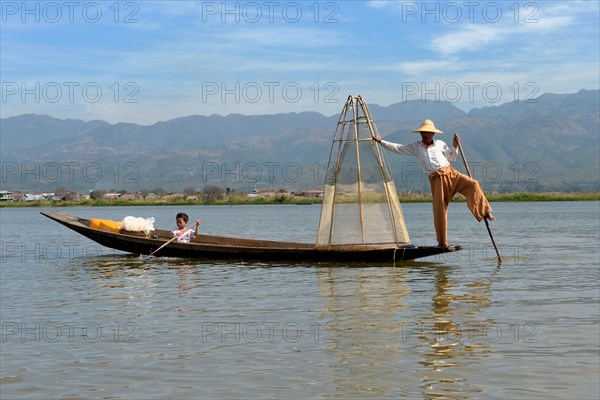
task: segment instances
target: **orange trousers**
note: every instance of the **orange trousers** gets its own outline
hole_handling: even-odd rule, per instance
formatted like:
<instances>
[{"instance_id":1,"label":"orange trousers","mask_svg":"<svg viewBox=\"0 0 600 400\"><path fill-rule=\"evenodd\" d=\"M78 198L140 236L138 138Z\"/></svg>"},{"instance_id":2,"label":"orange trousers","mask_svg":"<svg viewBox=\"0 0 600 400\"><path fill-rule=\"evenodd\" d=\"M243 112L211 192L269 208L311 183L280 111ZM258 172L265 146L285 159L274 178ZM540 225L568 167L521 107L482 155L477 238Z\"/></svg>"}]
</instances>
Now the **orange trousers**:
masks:
<instances>
[{"instance_id":1,"label":"orange trousers","mask_svg":"<svg viewBox=\"0 0 600 400\"><path fill-rule=\"evenodd\" d=\"M457 171L451 166L446 166L429 175L433 201L434 222L438 244L442 246L447 246L447 209L450 202L457 192L463 194L466 198L468 207L478 221L481 221L492 210L478 182L475 180Z\"/></svg>"}]
</instances>

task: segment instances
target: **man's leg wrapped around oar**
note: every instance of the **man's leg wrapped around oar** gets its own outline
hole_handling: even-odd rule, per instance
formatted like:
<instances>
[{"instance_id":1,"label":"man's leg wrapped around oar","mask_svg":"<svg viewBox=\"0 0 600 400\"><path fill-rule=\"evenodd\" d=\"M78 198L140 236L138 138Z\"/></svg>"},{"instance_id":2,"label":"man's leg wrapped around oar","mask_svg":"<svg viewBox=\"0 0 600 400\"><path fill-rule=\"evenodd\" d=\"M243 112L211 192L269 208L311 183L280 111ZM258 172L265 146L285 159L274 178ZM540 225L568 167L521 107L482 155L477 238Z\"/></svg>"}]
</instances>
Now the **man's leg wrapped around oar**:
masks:
<instances>
[{"instance_id":1,"label":"man's leg wrapped around oar","mask_svg":"<svg viewBox=\"0 0 600 400\"><path fill-rule=\"evenodd\" d=\"M438 244L440 246L447 246L447 209L450 202L456 193L460 193L464 195L467 201L467 206L478 221L491 214L492 209L477 181L457 171L451 166L446 166L433 173L429 176L433 201L433 206L434 222Z\"/></svg>"}]
</instances>

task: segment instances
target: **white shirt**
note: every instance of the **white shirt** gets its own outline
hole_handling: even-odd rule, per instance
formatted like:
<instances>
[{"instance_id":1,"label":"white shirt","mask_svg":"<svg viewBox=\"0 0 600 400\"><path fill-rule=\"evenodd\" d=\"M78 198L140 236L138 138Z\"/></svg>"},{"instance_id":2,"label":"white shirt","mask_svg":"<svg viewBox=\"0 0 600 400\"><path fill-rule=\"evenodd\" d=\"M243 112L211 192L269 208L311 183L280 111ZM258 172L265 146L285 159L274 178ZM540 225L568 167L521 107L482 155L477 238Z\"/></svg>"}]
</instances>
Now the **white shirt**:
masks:
<instances>
[{"instance_id":1,"label":"white shirt","mask_svg":"<svg viewBox=\"0 0 600 400\"><path fill-rule=\"evenodd\" d=\"M424 145L421 140L413 143L404 145L381 140L381 145L385 148L393 152L403 155L414 155L420 162L421 168L428 174L430 174L441 168L448 166L451 162L455 161L458 155L458 151L455 147L451 149L444 141L434 139L432 144L429 146Z\"/></svg>"},{"instance_id":2,"label":"white shirt","mask_svg":"<svg viewBox=\"0 0 600 400\"><path fill-rule=\"evenodd\" d=\"M174 236L179 235L180 235L175 241L178 243L189 243L191 239L195 237L195 231L189 228L186 228L186 232L181 235L182 231L182 230L177 229L172 231L172 232Z\"/></svg>"}]
</instances>

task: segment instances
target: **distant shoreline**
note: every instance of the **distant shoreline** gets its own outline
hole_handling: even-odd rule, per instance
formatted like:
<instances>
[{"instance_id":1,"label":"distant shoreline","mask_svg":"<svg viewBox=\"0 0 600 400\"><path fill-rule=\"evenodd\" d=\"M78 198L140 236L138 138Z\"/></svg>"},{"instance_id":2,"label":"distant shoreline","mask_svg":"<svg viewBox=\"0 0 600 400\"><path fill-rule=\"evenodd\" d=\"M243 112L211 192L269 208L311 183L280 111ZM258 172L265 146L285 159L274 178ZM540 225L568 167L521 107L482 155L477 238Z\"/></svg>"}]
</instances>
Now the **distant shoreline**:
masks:
<instances>
[{"instance_id":1,"label":"distant shoreline","mask_svg":"<svg viewBox=\"0 0 600 400\"><path fill-rule=\"evenodd\" d=\"M0 208L23 207L94 207L117 206L163 206L180 205L184 206L203 205L252 205L283 204L300 205L321 204L322 198L295 197L284 194L266 197L245 198L238 196L230 198L199 200L195 201L191 200L155 199L148 200L138 199L129 200L115 199L105 199L73 201L60 201L44 200L28 202L0 202ZM600 192L565 193L561 192L543 192L537 193L525 192L517 193L496 193L487 195L489 202L536 202L559 201L600 201ZM424 203L431 202L431 193L399 193L400 203ZM464 197L460 194L455 197L453 201L465 201Z\"/></svg>"}]
</instances>

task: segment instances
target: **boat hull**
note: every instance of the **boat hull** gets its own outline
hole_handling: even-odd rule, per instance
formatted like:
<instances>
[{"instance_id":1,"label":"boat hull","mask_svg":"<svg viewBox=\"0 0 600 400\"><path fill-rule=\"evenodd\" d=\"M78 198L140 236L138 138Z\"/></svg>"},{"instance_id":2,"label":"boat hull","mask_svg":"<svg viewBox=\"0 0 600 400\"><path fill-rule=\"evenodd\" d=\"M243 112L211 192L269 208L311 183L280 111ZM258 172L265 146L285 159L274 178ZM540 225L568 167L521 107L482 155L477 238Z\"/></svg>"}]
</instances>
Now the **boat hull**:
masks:
<instances>
[{"instance_id":1,"label":"boat hull","mask_svg":"<svg viewBox=\"0 0 600 400\"><path fill-rule=\"evenodd\" d=\"M445 248L430 246L350 245L336 245L325 247L309 243L271 241L206 235L201 235L198 240L188 243L180 243L172 242L157 252L154 256L167 257L249 260L324 261L328 262L345 261L404 261L461 250L462 246L450 246ZM149 255L168 241L170 237L170 231L158 230L149 237L138 234L116 233L88 227L88 220L61 212L42 212L41 214L106 247L135 254Z\"/></svg>"}]
</instances>

